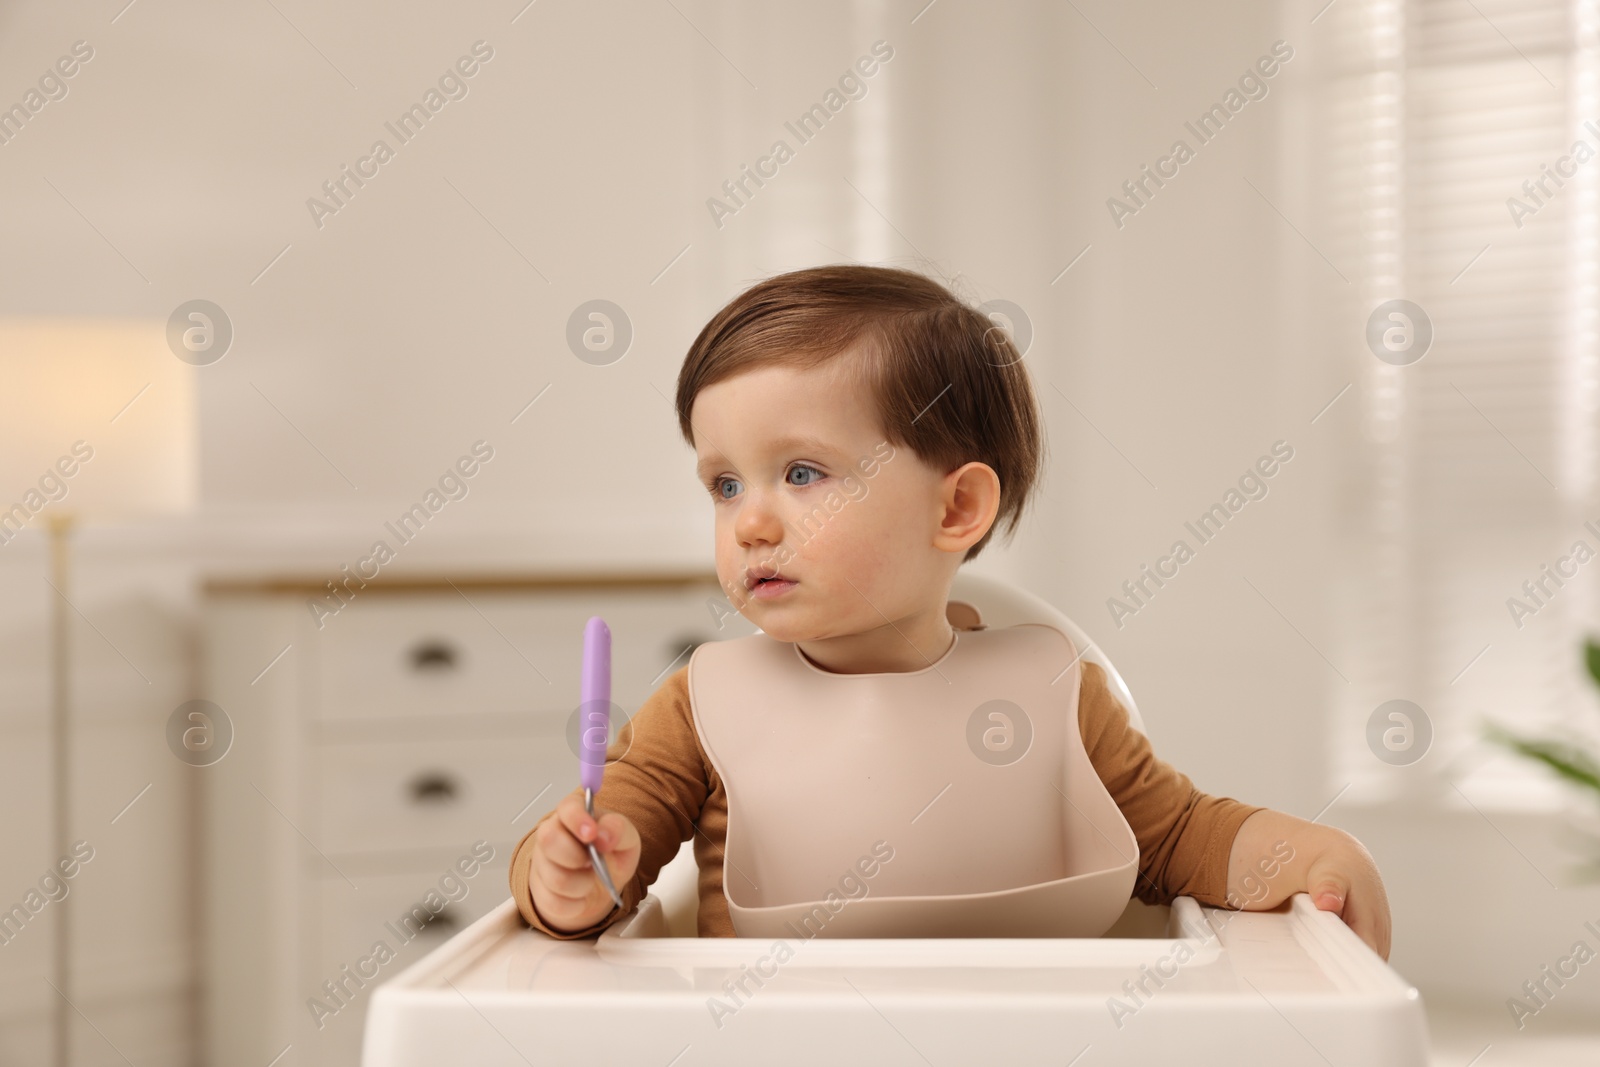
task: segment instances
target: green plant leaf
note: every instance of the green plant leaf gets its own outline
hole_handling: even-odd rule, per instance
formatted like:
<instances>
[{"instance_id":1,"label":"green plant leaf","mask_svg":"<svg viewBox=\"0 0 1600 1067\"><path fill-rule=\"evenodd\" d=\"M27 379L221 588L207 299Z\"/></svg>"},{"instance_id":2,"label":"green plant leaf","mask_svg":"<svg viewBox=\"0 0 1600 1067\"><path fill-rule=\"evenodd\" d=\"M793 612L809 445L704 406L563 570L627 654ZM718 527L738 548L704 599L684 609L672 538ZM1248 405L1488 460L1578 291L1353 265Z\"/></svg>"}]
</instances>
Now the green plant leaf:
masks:
<instances>
[{"instance_id":1,"label":"green plant leaf","mask_svg":"<svg viewBox=\"0 0 1600 1067\"><path fill-rule=\"evenodd\" d=\"M1589 674L1596 684L1600 686L1600 645L1592 639L1586 639L1585 646L1585 656L1586 664Z\"/></svg>"},{"instance_id":2,"label":"green plant leaf","mask_svg":"<svg viewBox=\"0 0 1600 1067\"><path fill-rule=\"evenodd\" d=\"M1518 737L1492 723L1485 730L1488 738L1526 757L1544 764L1564 779L1600 794L1600 762L1583 750L1566 742ZM1590 644L1590 662L1594 662L1595 646Z\"/></svg>"}]
</instances>

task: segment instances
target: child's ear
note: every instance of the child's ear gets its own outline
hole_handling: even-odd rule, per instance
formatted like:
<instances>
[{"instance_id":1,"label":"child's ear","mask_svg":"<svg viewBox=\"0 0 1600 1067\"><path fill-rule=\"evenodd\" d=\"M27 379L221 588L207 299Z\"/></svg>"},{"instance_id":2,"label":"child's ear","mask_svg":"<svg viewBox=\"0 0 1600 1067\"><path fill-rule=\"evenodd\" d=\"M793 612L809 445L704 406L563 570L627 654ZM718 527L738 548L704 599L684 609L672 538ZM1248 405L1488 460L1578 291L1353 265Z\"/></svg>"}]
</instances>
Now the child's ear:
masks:
<instances>
[{"instance_id":1,"label":"child's ear","mask_svg":"<svg viewBox=\"0 0 1600 1067\"><path fill-rule=\"evenodd\" d=\"M963 552L982 538L992 525L998 512L1000 497L999 478L990 466L974 460L945 475L941 483L941 523L935 532L934 547L947 552Z\"/></svg>"}]
</instances>

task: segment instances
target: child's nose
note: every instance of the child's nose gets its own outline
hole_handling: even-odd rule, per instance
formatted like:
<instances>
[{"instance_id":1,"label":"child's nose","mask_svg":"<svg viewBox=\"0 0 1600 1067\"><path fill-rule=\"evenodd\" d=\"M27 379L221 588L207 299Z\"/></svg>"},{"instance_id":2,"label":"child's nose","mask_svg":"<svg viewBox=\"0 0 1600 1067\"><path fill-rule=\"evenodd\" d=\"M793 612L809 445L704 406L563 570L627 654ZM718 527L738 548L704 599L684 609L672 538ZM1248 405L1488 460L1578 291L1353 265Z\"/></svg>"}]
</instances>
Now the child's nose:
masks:
<instances>
[{"instance_id":1,"label":"child's nose","mask_svg":"<svg viewBox=\"0 0 1600 1067\"><path fill-rule=\"evenodd\" d=\"M745 498L740 507L736 525L736 533L742 543L748 544L759 541L775 543L782 538L783 522L776 508L776 501L772 494L757 490L747 490Z\"/></svg>"}]
</instances>

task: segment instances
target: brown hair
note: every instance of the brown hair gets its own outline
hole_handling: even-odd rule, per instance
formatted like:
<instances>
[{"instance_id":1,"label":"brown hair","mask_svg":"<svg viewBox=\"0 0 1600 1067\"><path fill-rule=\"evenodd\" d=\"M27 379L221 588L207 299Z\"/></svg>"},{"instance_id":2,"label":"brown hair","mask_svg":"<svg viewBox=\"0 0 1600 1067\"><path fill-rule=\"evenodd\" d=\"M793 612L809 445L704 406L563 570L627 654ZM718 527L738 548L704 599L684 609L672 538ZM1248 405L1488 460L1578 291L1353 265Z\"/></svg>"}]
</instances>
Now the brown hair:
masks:
<instances>
[{"instance_id":1,"label":"brown hair","mask_svg":"<svg viewBox=\"0 0 1600 1067\"><path fill-rule=\"evenodd\" d=\"M857 355L845 369L852 384L866 389L875 402L881 424L890 444L908 447L927 464L946 473L972 460L988 464L997 474L1002 495L994 524L964 555L963 563L977 556L1003 522L1012 536L1038 478L1043 460L1041 420L1028 374L1010 337L983 313L963 302L938 281L908 270L874 266L830 265L794 271L764 280L734 298L707 323L689 349L678 380L676 404L683 439L695 445L690 413L699 391L749 369L779 365L805 370L825 364L854 348Z\"/></svg>"}]
</instances>

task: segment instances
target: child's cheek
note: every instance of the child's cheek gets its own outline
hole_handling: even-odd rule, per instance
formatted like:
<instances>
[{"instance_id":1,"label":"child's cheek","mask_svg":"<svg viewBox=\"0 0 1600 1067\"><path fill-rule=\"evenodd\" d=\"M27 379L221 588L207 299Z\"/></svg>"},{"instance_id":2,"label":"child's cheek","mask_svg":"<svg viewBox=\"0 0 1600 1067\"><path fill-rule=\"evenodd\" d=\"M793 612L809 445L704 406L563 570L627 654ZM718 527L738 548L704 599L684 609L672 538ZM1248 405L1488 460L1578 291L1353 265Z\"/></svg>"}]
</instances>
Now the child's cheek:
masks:
<instances>
[{"instance_id":1,"label":"child's cheek","mask_svg":"<svg viewBox=\"0 0 1600 1067\"><path fill-rule=\"evenodd\" d=\"M824 563L831 569L843 563L850 544L848 516L842 511L837 513L829 510L823 498L819 497L806 507L796 509L787 519L784 541L779 551L792 561Z\"/></svg>"},{"instance_id":2,"label":"child's cheek","mask_svg":"<svg viewBox=\"0 0 1600 1067\"><path fill-rule=\"evenodd\" d=\"M865 523L846 528L847 517L841 514L830 532L832 539L825 547L830 569L849 576L851 583L875 603L881 603L886 595L897 586L897 577L905 568L907 558L895 543L893 531L877 529Z\"/></svg>"},{"instance_id":3,"label":"child's cheek","mask_svg":"<svg viewBox=\"0 0 1600 1067\"><path fill-rule=\"evenodd\" d=\"M736 608L741 604L745 596L744 583L745 575L744 566L740 561L737 545L731 537L724 537L719 529L716 552L716 568L719 581L725 595Z\"/></svg>"}]
</instances>

